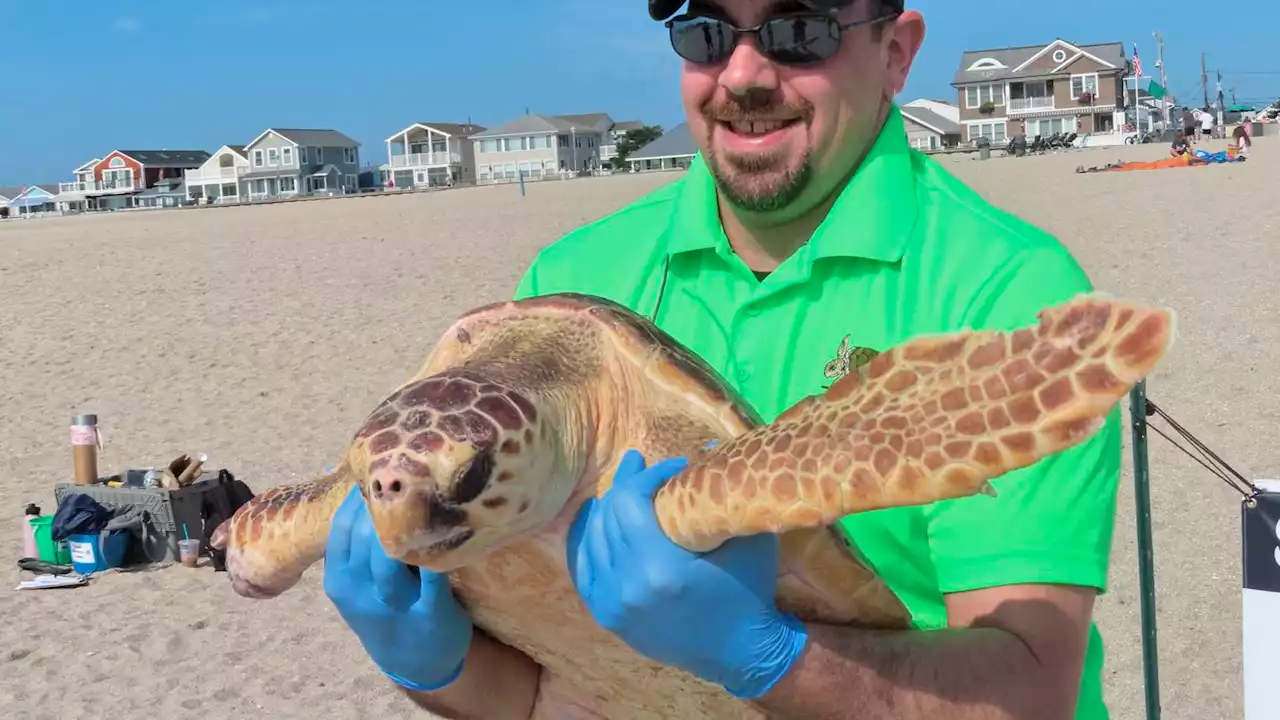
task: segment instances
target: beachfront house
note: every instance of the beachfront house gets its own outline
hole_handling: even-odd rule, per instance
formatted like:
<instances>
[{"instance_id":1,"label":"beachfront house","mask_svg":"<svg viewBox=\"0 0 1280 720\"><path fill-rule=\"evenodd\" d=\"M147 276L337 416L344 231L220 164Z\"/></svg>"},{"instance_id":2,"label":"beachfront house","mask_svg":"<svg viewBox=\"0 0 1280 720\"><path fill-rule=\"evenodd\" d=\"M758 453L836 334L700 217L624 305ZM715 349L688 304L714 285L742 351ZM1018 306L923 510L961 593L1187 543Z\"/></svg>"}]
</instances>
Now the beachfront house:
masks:
<instances>
[{"instance_id":1,"label":"beachfront house","mask_svg":"<svg viewBox=\"0 0 1280 720\"><path fill-rule=\"evenodd\" d=\"M58 209L57 204L54 199L58 191L58 185L29 185L7 188L0 188L0 207L5 210L5 216L9 218L32 217L57 213Z\"/></svg>"},{"instance_id":2,"label":"beachfront house","mask_svg":"<svg viewBox=\"0 0 1280 720\"><path fill-rule=\"evenodd\" d=\"M243 199L261 200L291 197L299 195L333 195L358 192L359 163L359 143L334 129L296 129L268 128L244 147L250 170L239 176L241 181L237 194Z\"/></svg>"},{"instance_id":3,"label":"beachfront house","mask_svg":"<svg viewBox=\"0 0 1280 720\"><path fill-rule=\"evenodd\" d=\"M60 183L58 194L54 197L60 212L82 212L88 208L87 190L93 188L95 182L94 167L102 159L96 157L76 168L72 173L74 180L69 182Z\"/></svg>"},{"instance_id":4,"label":"beachfront house","mask_svg":"<svg viewBox=\"0 0 1280 720\"><path fill-rule=\"evenodd\" d=\"M526 180L560 177L570 177L579 173L596 171L601 167L600 150L613 123L605 113L580 115L550 116L531 114L525 115L493 128L471 135L474 147L478 184L487 184L517 181L522 171Z\"/></svg>"},{"instance_id":5,"label":"beachfront house","mask_svg":"<svg viewBox=\"0 0 1280 720\"><path fill-rule=\"evenodd\" d=\"M152 205L152 200L136 201L140 194L159 185L168 188L174 179L181 180L185 170L198 167L209 158L209 152L202 150L116 150L91 164L76 169L76 181L60 184L55 200L60 205L78 205L86 209L113 210Z\"/></svg>"},{"instance_id":6,"label":"beachfront house","mask_svg":"<svg viewBox=\"0 0 1280 720\"><path fill-rule=\"evenodd\" d=\"M954 121L920 105L906 104L900 107L909 144L914 148L927 152L957 147L961 141L963 130L958 121Z\"/></svg>"},{"instance_id":7,"label":"beachfront house","mask_svg":"<svg viewBox=\"0 0 1280 720\"><path fill-rule=\"evenodd\" d=\"M184 176L186 195L191 201L202 204L236 202L240 197L241 178L250 171L250 164L245 145L224 145L212 154L206 162L197 168L185 171Z\"/></svg>"},{"instance_id":8,"label":"beachfront house","mask_svg":"<svg viewBox=\"0 0 1280 720\"><path fill-rule=\"evenodd\" d=\"M388 159L387 175L383 182L394 188L441 187L463 182L470 183L475 180L475 146L468 138L473 134L485 131L484 127L468 123L416 122L386 139Z\"/></svg>"},{"instance_id":9,"label":"beachfront house","mask_svg":"<svg viewBox=\"0 0 1280 720\"><path fill-rule=\"evenodd\" d=\"M698 147L694 141L687 123L681 123L635 151L628 156L627 161L635 172L658 170L684 170L688 169L698 151Z\"/></svg>"},{"instance_id":10,"label":"beachfront house","mask_svg":"<svg viewBox=\"0 0 1280 720\"><path fill-rule=\"evenodd\" d=\"M613 123L605 136L600 152L600 157L602 165L607 168L612 168L617 154L617 144L628 131L644 128L644 123L640 121L623 121Z\"/></svg>"},{"instance_id":11,"label":"beachfront house","mask_svg":"<svg viewBox=\"0 0 1280 720\"><path fill-rule=\"evenodd\" d=\"M943 100L924 98L919 98L901 104L901 108L919 108L930 111L957 124L960 124L960 114L959 107L954 104Z\"/></svg>"},{"instance_id":12,"label":"beachfront house","mask_svg":"<svg viewBox=\"0 0 1280 720\"><path fill-rule=\"evenodd\" d=\"M1122 78L1129 72L1129 63L1122 43L1078 45L1059 39L1044 45L964 51L952 83L957 91L964 142L973 142L983 136L996 146L1004 145L1008 138L1023 131L1030 141L1038 135L1046 137L1059 133L1106 135L1115 133L1123 127L1125 101Z\"/></svg>"}]
</instances>

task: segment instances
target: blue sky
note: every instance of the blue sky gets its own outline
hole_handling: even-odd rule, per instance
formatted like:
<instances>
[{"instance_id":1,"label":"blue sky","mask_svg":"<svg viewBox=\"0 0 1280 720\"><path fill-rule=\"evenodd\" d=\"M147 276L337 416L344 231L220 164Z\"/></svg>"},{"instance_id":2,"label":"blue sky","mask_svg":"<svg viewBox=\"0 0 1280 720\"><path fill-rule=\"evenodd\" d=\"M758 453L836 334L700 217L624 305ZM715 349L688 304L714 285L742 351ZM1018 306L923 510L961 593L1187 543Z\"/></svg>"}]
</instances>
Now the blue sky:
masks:
<instances>
[{"instance_id":1,"label":"blue sky","mask_svg":"<svg viewBox=\"0 0 1280 720\"><path fill-rule=\"evenodd\" d=\"M66 0L59 2L0 0L0 65L8 70L0 98L0 185L67 181L77 165L117 148L215 149L225 143L246 143L266 127L336 127L361 142L363 159L385 162L385 138L413 120L466 121L492 126L525 112L556 114L606 111L616 119L638 119L670 127L682 121L677 88L678 65L660 24L649 20L642 0L496 0L449 3L438 0L225 0L215 3L166 2L162 0ZM1164 33L1170 90L1193 103L1199 96L1199 52L1207 51L1211 84L1219 68L1242 101L1280 98L1280 61L1265 58L1280 23L1280 3L1249 3L1246 24L1226 8L1206 16L1204 4L1173 0L1159 5L1081 0L1051 9L1029 11L1028 0L908 0L908 5L923 12L930 29L902 99L955 96L948 84L962 50L1048 42L1057 37L1082 43L1122 40L1130 53L1136 40L1147 74L1153 73L1156 50L1152 30Z\"/></svg>"}]
</instances>

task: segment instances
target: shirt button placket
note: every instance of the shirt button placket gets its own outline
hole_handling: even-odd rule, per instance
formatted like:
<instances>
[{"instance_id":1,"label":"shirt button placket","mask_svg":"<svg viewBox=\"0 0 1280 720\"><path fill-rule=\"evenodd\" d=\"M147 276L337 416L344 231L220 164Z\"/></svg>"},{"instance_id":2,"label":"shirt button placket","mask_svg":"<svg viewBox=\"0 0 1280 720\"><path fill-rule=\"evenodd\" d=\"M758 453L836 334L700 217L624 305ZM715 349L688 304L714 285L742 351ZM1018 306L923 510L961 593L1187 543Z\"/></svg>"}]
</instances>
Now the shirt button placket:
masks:
<instances>
[{"instance_id":1,"label":"shirt button placket","mask_svg":"<svg viewBox=\"0 0 1280 720\"><path fill-rule=\"evenodd\" d=\"M759 350L758 345L758 319L760 312L758 305L750 305L742 310L736 324L734 353L737 360L736 365L736 377L739 383L746 383L751 379L754 373L756 356Z\"/></svg>"}]
</instances>

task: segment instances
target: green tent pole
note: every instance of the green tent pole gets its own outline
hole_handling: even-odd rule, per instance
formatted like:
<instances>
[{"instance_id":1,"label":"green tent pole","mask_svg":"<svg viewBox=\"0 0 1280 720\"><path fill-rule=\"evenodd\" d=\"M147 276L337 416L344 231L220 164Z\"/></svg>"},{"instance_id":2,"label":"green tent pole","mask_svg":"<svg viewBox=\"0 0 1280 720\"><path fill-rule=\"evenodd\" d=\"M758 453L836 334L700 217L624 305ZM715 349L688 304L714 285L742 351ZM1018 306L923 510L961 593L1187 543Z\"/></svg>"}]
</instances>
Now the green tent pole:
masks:
<instances>
[{"instance_id":1,"label":"green tent pole","mask_svg":"<svg viewBox=\"0 0 1280 720\"><path fill-rule=\"evenodd\" d=\"M1147 403L1144 380L1135 385L1130 394L1138 557L1144 679L1147 720L1157 720L1161 717L1158 664L1155 589L1149 482L1149 462L1147 438Z\"/></svg>"}]
</instances>

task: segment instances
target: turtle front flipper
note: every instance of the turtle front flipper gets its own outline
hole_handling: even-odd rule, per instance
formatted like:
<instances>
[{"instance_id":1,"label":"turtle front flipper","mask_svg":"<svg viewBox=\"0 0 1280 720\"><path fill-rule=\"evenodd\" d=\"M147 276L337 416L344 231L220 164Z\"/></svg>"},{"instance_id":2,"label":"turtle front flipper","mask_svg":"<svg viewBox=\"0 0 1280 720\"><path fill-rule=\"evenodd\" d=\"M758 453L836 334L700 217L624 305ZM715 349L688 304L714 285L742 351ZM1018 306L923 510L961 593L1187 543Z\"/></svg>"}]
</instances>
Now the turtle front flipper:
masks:
<instances>
[{"instance_id":1,"label":"turtle front flipper","mask_svg":"<svg viewBox=\"0 0 1280 720\"><path fill-rule=\"evenodd\" d=\"M277 596L296 584L306 570L324 556L332 518L350 490L355 479L348 463L344 461L333 471L318 478L294 485L271 488L246 503L216 529L210 540L211 546L226 551L226 567L235 591L242 596L261 599Z\"/></svg>"},{"instance_id":2,"label":"turtle front flipper","mask_svg":"<svg viewBox=\"0 0 1280 720\"><path fill-rule=\"evenodd\" d=\"M969 331L917 339L886 352L833 385L825 394L806 398L774 420L715 448L665 485L654 499L659 524L674 542L694 551L710 551L731 537L826 526L849 514L897 506L919 505L976 494L988 488L988 481L1084 442L1095 433L1121 398L1156 366L1173 342L1173 312L1087 295L1040 312L1038 325L1013 332Z\"/></svg>"}]
</instances>

